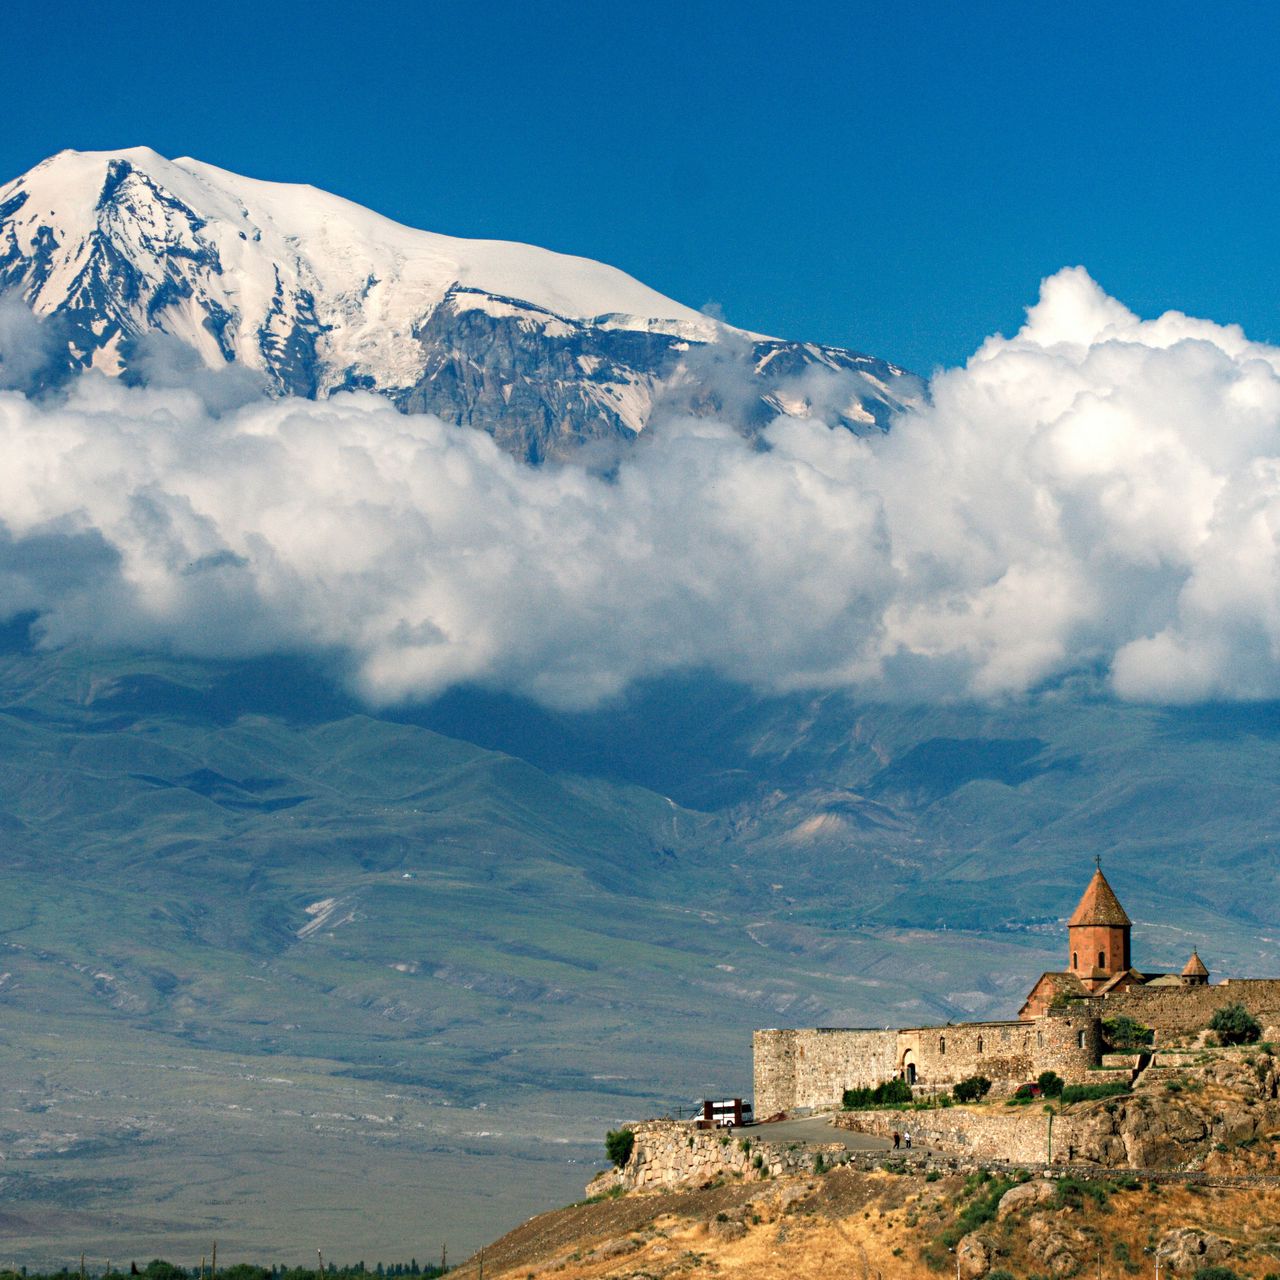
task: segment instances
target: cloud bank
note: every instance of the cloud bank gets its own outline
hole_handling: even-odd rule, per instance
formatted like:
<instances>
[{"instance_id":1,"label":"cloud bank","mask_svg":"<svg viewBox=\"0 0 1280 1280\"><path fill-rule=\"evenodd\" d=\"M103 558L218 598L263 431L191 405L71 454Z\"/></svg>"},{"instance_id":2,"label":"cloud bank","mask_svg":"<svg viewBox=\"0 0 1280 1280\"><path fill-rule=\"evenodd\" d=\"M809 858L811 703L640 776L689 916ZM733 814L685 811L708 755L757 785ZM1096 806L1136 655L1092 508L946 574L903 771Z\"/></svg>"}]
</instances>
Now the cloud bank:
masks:
<instances>
[{"instance_id":1,"label":"cloud bank","mask_svg":"<svg viewBox=\"0 0 1280 1280\"><path fill-rule=\"evenodd\" d=\"M815 419L780 418L753 444L732 424L676 419L661 423L606 479L574 466L530 470L499 451L485 435L398 413L371 394L270 402L159 352L156 377L143 388L86 375L44 401L0 389L0 615L36 611L43 642L160 647L211 657L305 650L339 657L372 702L426 697L459 682L481 682L570 708L594 705L643 675L697 666L770 689L850 687L873 697L1012 697L1084 671L1125 699L1165 702L1280 697L1280 349L1249 342L1240 330L1172 313L1143 322L1074 268L1048 279L1017 336L990 338L965 366L935 376L927 405L899 416L887 438L860 439ZM0 315L0 385L17 380L31 335L17 317Z\"/></svg>"}]
</instances>

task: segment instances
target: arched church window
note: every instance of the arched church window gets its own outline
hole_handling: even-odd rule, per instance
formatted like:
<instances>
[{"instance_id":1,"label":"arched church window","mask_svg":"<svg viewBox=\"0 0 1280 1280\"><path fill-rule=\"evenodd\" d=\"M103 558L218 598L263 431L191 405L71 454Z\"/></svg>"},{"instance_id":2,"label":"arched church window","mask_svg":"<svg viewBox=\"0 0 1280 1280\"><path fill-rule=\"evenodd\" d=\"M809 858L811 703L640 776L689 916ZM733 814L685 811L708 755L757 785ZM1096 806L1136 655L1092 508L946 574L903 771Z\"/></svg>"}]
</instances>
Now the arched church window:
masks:
<instances>
[{"instance_id":1,"label":"arched church window","mask_svg":"<svg viewBox=\"0 0 1280 1280\"><path fill-rule=\"evenodd\" d=\"M1078 1046L1083 1050L1086 1046L1086 1033L1083 1029L1078 1032Z\"/></svg>"},{"instance_id":2,"label":"arched church window","mask_svg":"<svg viewBox=\"0 0 1280 1280\"><path fill-rule=\"evenodd\" d=\"M940 1055L945 1055L946 1051L946 1040L945 1035L941 1035L939 1039L939 1051Z\"/></svg>"},{"instance_id":3,"label":"arched church window","mask_svg":"<svg viewBox=\"0 0 1280 1280\"><path fill-rule=\"evenodd\" d=\"M1073 951L1072 956L1072 969L1078 969L1078 954Z\"/></svg>"},{"instance_id":4,"label":"arched church window","mask_svg":"<svg viewBox=\"0 0 1280 1280\"><path fill-rule=\"evenodd\" d=\"M984 1045L983 1038L980 1034L977 1040L976 1049L977 1053L982 1053Z\"/></svg>"},{"instance_id":5,"label":"arched church window","mask_svg":"<svg viewBox=\"0 0 1280 1280\"><path fill-rule=\"evenodd\" d=\"M1106 968L1105 952L1099 950L1098 957L1098 964L1099 968Z\"/></svg>"}]
</instances>

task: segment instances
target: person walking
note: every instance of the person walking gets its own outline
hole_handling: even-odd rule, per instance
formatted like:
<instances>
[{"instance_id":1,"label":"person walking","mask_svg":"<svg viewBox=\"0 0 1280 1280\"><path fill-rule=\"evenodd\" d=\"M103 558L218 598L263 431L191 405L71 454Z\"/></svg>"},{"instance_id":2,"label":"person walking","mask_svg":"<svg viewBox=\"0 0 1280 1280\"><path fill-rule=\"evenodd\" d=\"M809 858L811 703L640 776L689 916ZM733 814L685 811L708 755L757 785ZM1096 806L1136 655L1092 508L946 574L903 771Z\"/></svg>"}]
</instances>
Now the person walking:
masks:
<instances>
[{"instance_id":1,"label":"person walking","mask_svg":"<svg viewBox=\"0 0 1280 1280\"><path fill-rule=\"evenodd\" d=\"M903 1144L906 1149L911 1149L912 1141L909 1131L903 1133Z\"/></svg>"},{"instance_id":2,"label":"person walking","mask_svg":"<svg viewBox=\"0 0 1280 1280\"><path fill-rule=\"evenodd\" d=\"M900 1148L901 1140L901 1133L895 1129L892 1134L893 1149L896 1151Z\"/></svg>"}]
</instances>

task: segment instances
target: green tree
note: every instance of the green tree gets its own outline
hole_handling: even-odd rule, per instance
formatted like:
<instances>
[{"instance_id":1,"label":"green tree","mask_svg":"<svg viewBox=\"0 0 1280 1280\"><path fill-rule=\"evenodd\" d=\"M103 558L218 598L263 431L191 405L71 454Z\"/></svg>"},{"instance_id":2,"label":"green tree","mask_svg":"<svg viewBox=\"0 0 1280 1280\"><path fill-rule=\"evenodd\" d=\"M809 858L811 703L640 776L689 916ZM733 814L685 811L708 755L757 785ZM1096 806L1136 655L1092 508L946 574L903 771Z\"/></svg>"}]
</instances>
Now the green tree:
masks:
<instances>
[{"instance_id":1,"label":"green tree","mask_svg":"<svg viewBox=\"0 0 1280 1280\"><path fill-rule=\"evenodd\" d=\"M633 1150L635 1137L633 1131L627 1127L622 1129L608 1131L605 1140L606 1153L614 1165L619 1168L623 1167L627 1162Z\"/></svg>"},{"instance_id":2,"label":"green tree","mask_svg":"<svg viewBox=\"0 0 1280 1280\"><path fill-rule=\"evenodd\" d=\"M1215 1012L1209 1023L1209 1028L1218 1034L1223 1045L1255 1043L1261 1036L1261 1025L1240 1003L1223 1006Z\"/></svg>"},{"instance_id":3,"label":"green tree","mask_svg":"<svg viewBox=\"0 0 1280 1280\"><path fill-rule=\"evenodd\" d=\"M957 1101L963 1103L979 1100L987 1094L991 1087L991 1081L984 1076L976 1075L959 1081L953 1088L953 1092Z\"/></svg>"},{"instance_id":4,"label":"green tree","mask_svg":"<svg viewBox=\"0 0 1280 1280\"><path fill-rule=\"evenodd\" d=\"M142 1273L149 1280L188 1280L188 1272L186 1268L171 1263L165 1260L153 1259L146 1266Z\"/></svg>"},{"instance_id":5,"label":"green tree","mask_svg":"<svg viewBox=\"0 0 1280 1280\"><path fill-rule=\"evenodd\" d=\"M1119 1050L1137 1050L1152 1044L1154 1031L1127 1014L1103 1020L1103 1030L1107 1043L1112 1047Z\"/></svg>"},{"instance_id":6,"label":"green tree","mask_svg":"<svg viewBox=\"0 0 1280 1280\"><path fill-rule=\"evenodd\" d=\"M1064 1081L1057 1073L1051 1070L1047 1070L1039 1075L1037 1081L1042 1093L1046 1097L1052 1098L1061 1096L1064 1086Z\"/></svg>"}]
</instances>

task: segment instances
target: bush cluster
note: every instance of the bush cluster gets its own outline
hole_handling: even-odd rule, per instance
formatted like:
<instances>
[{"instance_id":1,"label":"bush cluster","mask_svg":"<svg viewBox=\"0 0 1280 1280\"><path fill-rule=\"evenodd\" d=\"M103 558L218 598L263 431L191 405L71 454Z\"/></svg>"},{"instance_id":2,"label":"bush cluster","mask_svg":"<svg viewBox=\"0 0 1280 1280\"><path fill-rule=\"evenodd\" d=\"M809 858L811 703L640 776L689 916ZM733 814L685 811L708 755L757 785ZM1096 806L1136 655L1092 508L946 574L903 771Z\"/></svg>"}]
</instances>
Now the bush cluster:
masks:
<instances>
[{"instance_id":1,"label":"bush cluster","mask_svg":"<svg viewBox=\"0 0 1280 1280\"><path fill-rule=\"evenodd\" d=\"M1037 1081L1043 1096L1047 1098L1061 1097L1064 1087L1064 1081L1056 1072L1049 1070L1039 1074Z\"/></svg>"},{"instance_id":2,"label":"bush cluster","mask_svg":"<svg viewBox=\"0 0 1280 1280\"><path fill-rule=\"evenodd\" d=\"M1138 1050L1152 1045L1154 1034L1153 1029L1126 1015L1121 1015L1103 1020L1102 1026L1107 1045L1118 1050Z\"/></svg>"},{"instance_id":3,"label":"bush cluster","mask_svg":"<svg viewBox=\"0 0 1280 1280\"><path fill-rule=\"evenodd\" d=\"M1225 1006L1217 1010L1210 1020L1209 1029L1217 1033L1223 1045L1256 1043L1260 1038L1262 1029L1258 1021L1239 1003Z\"/></svg>"},{"instance_id":4,"label":"bush cluster","mask_svg":"<svg viewBox=\"0 0 1280 1280\"><path fill-rule=\"evenodd\" d=\"M635 1136L632 1130L625 1127L619 1130L611 1130L607 1132L605 1139L605 1149L608 1157L616 1167L621 1168L627 1163L634 1147Z\"/></svg>"},{"instance_id":5,"label":"bush cluster","mask_svg":"<svg viewBox=\"0 0 1280 1280\"><path fill-rule=\"evenodd\" d=\"M1112 1082L1108 1083L1065 1085L1061 1092L1061 1099L1064 1104L1109 1098L1129 1093L1130 1089L1129 1085L1121 1082Z\"/></svg>"},{"instance_id":6,"label":"bush cluster","mask_svg":"<svg viewBox=\"0 0 1280 1280\"><path fill-rule=\"evenodd\" d=\"M913 1096L911 1088L906 1082L900 1079L894 1079L881 1083L873 1088L867 1087L850 1088L843 1091L842 1105L844 1110L853 1110L866 1109L877 1106L898 1105L911 1102Z\"/></svg>"}]
</instances>

